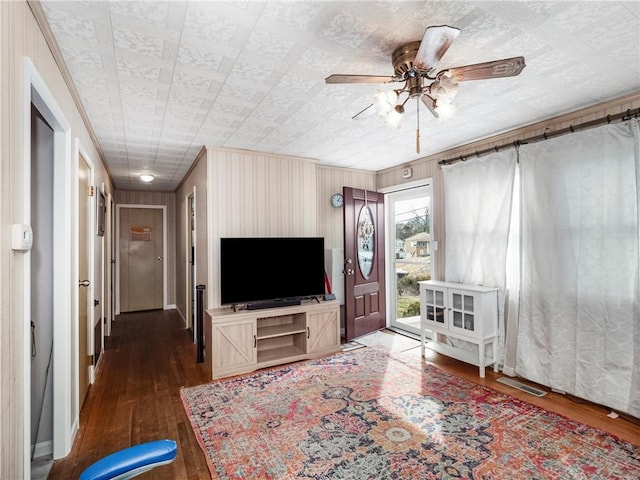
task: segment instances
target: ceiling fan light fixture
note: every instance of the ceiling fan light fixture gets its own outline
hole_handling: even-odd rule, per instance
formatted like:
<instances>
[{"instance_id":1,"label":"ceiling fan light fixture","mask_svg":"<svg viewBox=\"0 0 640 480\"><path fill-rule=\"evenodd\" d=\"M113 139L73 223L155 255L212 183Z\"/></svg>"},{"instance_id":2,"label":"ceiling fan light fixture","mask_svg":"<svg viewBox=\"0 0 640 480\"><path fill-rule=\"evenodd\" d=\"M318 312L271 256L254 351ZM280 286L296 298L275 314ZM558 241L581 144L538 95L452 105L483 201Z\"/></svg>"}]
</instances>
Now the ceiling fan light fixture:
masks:
<instances>
[{"instance_id":1,"label":"ceiling fan light fixture","mask_svg":"<svg viewBox=\"0 0 640 480\"><path fill-rule=\"evenodd\" d=\"M437 117L440 122L445 122L454 116L455 112L457 111L457 107L455 104L448 102L442 102L442 103L438 100L436 103L435 111L437 112Z\"/></svg>"},{"instance_id":2,"label":"ceiling fan light fixture","mask_svg":"<svg viewBox=\"0 0 640 480\"><path fill-rule=\"evenodd\" d=\"M374 96L374 107L379 116L386 116L389 112L393 110L396 104L398 99L398 95L396 91L392 90L388 91L378 91Z\"/></svg>"},{"instance_id":3,"label":"ceiling fan light fixture","mask_svg":"<svg viewBox=\"0 0 640 480\"><path fill-rule=\"evenodd\" d=\"M402 112L399 111L398 106L389 112L386 116L386 122L389 127L394 128L398 128L400 120L403 118L404 109L400 104L399 107L402 107Z\"/></svg>"},{"instance_id":4,"label":"ceiling fan light fixture","mask_svg":"<svg viewBox=\"0 0 640 480\"><path fill-rule=\"evenodd\" d=\"M442 75L429 86L429 92L436 101L441 102L451 103L457 94L458 88L458 84L450 73L447 71Z\"/></svg>"}]
</instances>

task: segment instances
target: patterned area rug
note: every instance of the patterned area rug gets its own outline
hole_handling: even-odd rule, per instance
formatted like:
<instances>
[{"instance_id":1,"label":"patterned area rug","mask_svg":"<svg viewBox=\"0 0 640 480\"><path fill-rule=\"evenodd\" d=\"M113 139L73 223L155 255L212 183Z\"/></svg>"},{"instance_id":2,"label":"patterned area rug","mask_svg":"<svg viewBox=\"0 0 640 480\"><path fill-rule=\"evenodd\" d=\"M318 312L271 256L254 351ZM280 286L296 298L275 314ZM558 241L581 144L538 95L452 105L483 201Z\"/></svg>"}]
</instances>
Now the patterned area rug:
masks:
<instances>
[{"instance_id":1,"label":"patterned area rug","mask_svg":"<svg viewBox=\"0 0 640 480\"><path fill-rule=\"evenodd\" d=\"M213 479L325 479L348 480L419 479L639 479L640 475L640 447L496 391L458 378L420 361L419 356L405 353L389 353L377 348L364 348L326 358L289 365L262 372L181 390L182 400L199 442L205 453Z\"/></svg>"}]
</instances>

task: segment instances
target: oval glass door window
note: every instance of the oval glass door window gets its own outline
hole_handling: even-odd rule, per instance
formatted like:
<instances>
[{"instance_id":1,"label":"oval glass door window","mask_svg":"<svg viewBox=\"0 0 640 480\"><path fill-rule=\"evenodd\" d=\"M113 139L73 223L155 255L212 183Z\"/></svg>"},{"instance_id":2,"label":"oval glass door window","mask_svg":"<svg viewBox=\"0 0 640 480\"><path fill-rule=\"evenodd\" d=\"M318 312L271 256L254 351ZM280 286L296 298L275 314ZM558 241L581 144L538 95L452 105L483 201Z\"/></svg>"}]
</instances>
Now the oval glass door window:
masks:
<instances>
[{"instance_id":1,"label":"oval glass door window","mask_svg":"<svg viewBox=\"0 0 640 480\"><path fill-rule=\"evenodd\" d=\"M370 277L373 265L375 238L375 231L370 208L365 204L360 211L358 218L357 241L357 251L359 268L364 278L367 279Z\"/></svg>"}]
</instances>

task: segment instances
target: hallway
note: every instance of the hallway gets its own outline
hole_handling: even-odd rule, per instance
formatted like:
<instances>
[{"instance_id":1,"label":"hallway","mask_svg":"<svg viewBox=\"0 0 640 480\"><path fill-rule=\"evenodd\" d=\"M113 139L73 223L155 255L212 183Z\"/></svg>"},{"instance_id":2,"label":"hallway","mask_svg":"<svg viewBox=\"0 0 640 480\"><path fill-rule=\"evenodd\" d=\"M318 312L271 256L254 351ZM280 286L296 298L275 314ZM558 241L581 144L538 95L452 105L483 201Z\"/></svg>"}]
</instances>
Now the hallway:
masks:
<instances>
[{"instance_id":1,"label":"hallway","mask_svg":"<svg viewBox=\"0 0 640 480\"><path fill-rule=\"evenodd\" d=\"M204 457L196 441L180 401L179 390L181 386L193 386L207 381L202 365L196 363L196 350L176 310L162 311L151 311L119 315L114 323L111 337L106 337L105 348L98 367L96 383L91 387L80 416L80 427L70 455L54 463L48 479L76 479L84 469L97 460L115 451L132 445L165 438L176 440L178 444L178 456L172 464L154 470L144 475L146 479L210 479Z\"/></svg>"}]
</instances>

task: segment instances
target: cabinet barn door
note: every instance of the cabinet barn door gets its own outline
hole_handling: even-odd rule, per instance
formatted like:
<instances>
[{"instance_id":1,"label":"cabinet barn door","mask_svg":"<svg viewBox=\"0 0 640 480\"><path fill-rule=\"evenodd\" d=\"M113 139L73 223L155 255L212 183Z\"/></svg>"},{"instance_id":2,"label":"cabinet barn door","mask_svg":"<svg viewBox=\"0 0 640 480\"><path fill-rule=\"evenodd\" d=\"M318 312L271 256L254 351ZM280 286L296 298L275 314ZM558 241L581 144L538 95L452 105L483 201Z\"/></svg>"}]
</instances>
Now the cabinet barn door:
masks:
<instances>
[{"instance_id":1,"label":"cabinet barn door","mask_svg":"<svg viewBox=\"0 0 640 480\"><path fill-rule=\"evenodd\" d=\"M256 336L256 322L252 320L242 322L238 322L215 325L213 327L212 343L213 359L213 371L224 370L246 366L254 365L257 361Z\"/></svg>"},{"instance_id":2,"label":"cabinet barn door","mask_svg":"<svg viewBox=\"0 0 640 480\"><path fill-rule=\"evenodd\" d=\"M308 314L307 326L308 330L307 353L326 351L334 351L339 348L340 342L340 328L338 311L334 309L330 311L313 314Z\"/></svg>"}]
</instances>

